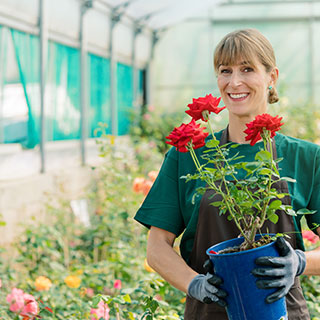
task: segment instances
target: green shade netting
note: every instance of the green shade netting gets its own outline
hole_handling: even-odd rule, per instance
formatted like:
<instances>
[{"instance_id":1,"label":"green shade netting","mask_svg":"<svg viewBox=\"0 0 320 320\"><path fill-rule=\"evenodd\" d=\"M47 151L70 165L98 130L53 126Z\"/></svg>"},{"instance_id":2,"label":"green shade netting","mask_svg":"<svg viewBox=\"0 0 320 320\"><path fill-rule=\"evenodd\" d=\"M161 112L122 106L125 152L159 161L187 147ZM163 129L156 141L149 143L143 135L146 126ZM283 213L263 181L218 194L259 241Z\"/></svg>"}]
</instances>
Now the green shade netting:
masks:
<instances>
[{"instance_id":1,"label":"green shade netting","mask_svg":"<svg viewBox=\"0 0 320 320\"><path fill-rule=\"evenodd\" d=\"M117 99L118 121L118 134L123 135L128 134L130 125L132 110L133 112L133 101L134 97L133 90L133 68L130 66L121 63L117 63ZM137 91L136 95L138 104L141 104L143 101L143 86L144 88L143 79L143 70L137 70Z\"/></svg>"},{"instance_id":2,"label":"green shade netting","mask_svg":"<svg viewBox=\"0 0 320 320\"><path fill-rule=\"evenodd\" d=\"M80 139L80 55L79 50L49 41L48 46L48 55L46 83L46 99L45 104L46 112L46 138L48 141L53 140L76 139Z\"/></svg>"},{"instance_id":3,"label":"green shade netting","mask_svg":"<svg viewBox=\"0 0 320 320\"><path fill-rule=\"evenodd\" d=\"M7 58L6 51L7 44L4 33L5 29L1 26L0 27L0 97L3 97L3 88L5 80L6 70L6 56ZM0 143L4 142L6 141L4 123L3 124L3 119L0 119ZM1 117L3 113L2 110L2 106L0 101L0 107Z\"/></svg>"},{"instance_id":4,"label":"green shade netting","mask_svg":"<svg viewBox=\"0 0 320 320\"><path fill-rule=\"evenodd\" d=\"M97 136L94 131L99 127L99 121L107 125L106 131L107 135L111 133L111 114L110 91L110 60L91 54L88 55L89 63L89 76L90 80L89 89L89 93L90 97L88 114L89 116L89 123L88 127L89 137L93 137Z\"/></svg>"},{"instance_id":5,"label":"green shade netting","mask_svg":"<svg viewBox=\"0 0 320 320\"><path fill-rule=\"evenodd\" d=\"M40 121L40 91L39 80L40 76L39 71L39 37L28 34L12 29L11 32L20 78L20 80L23 87L28 110L28 134L26 142L22 144L26 147L31 148L39 143Z\"/></svg>"},{"instance_id":6,"label":"green shade netting","mask_svg":"<svg viewBox=\"0 0 320 320\"><path fill-rule=\"evenodd\" d=\"M129 121L130 116L133 106L133 88L132 81L133 69L129 66L121 63L117 63L117 99L118 121L118 135L123 135L128 133L129 127L130 122Z\"/></svg>"},{"instance_id":7,"label":"green shade netting","mask_svg":"<svg viewBox=\"0 0 320 320\"><path fill-rule=\"evenodd\" d=\"M80 139L80 51L76 49L49 41L46 70L45 105L45 137L46 141L70 139ZM31 149L40 142L40 76L39 37L28 34L12 29L11 31L20 78L24 91L28 112L28 136L24 145ZM88 94L89 98L88 105L88 137L94 137L100 121L107 125L106 133L111 133L110 72L110 60L92 54L88 54ZM117 62L117 89L118 135L128 134L130 123L131 113L133 109L133 67ZM137 84L137 101L140 106L143 99L143 71L138 69ZM3 66L4 60L0 52L0 60ZM0 44L1 40L2 27L0 33ZM0 91L1 89L1 78L0 80Z\"/></svg>"}]
</instances>

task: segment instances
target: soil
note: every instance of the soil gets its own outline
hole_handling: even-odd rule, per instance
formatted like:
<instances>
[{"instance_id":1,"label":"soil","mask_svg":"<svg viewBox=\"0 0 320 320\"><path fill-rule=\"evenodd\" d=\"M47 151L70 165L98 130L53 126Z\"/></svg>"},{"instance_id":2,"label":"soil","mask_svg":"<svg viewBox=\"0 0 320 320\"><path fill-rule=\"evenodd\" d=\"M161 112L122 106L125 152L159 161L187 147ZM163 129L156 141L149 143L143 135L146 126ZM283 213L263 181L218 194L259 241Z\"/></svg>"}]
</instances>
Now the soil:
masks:
<instances>
[{"instance_id":1,"label":"soil","mask_svg":"<svg viewBox=\"0 0 320 320\"><path fill-rule=\"evenodd\" d=\"M274 240L269 236L263 236L253 243L252 247L248 249L244 249L242 248L242 244L238 245L239 246L228 247L219 251L218 250L218 254L232 253L239 252L256 248L266 245L272 242Z\"/></svg>"}]
</instances>

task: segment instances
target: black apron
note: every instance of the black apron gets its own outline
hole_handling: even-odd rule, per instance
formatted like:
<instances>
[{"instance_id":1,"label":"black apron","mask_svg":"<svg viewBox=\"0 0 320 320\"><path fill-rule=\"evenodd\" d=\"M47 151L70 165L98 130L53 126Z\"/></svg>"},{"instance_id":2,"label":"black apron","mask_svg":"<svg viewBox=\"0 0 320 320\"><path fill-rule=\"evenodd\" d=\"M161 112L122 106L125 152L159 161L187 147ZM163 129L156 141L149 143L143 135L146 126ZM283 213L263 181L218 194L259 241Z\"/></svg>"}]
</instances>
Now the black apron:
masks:
<instances>
[{"instance_id":1,"label":"black apron","mask_svg":"<svg viewBox=\"0 0 320 320\"><path fill-rule=\"evenodd\" d=\"M190 267L200 274L206 273L202 265L208 258L206 251L209 247L220 242L238 237L239 231L234 222L227 220L227 214L219 216L219 209L208 204L221 199L214 198L220 195L214 195L214 190L207 190L203 196L200 204L198 221L193 248L190 256L189 263ZM227 314L225 309L213 303L209 304L202 303L197 300L187 296L184 320L228 320ZM310 320L309 314L300 284L299 278L296 277L295 282L286 297L286 302L289 320ZM296 249L296 239L293 218L284 212L278 212L279 219L276 225L267 220L261 230L264 233L289 233L290 237L289 243ZM277 189L279 193L288 193L288 185L286 181L280 181L273 184L273 187ZM220 145L225 145L228 141L228 129L225 129L221 135ZM291 205L291 200L288 195L281 200L283 204ZM274 159L278 158L277 157L274 139L272 144Z\"/></svg>"}]
</instances>

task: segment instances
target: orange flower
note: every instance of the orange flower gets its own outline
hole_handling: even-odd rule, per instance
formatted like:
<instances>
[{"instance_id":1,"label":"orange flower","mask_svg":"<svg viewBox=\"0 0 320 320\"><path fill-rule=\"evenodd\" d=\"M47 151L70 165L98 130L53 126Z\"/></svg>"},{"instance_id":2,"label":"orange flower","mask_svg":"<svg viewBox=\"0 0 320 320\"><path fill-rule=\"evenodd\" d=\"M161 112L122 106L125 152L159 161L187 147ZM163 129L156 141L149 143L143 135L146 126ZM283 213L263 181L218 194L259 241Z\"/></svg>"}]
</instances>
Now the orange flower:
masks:
<instances>
[{"instance_id":1,"label":"orange flower","mask_svg":"<svg viewBox=\"0 0 320 320\"><path fill-rule=\"evenodd\" d=\"M142 191L144 195L147 195L151 188L153 184L153 182L149 180L145 180L145 181L142 187Z\"/></svg>"},{"instance_id":2,"label":"orange flower","mask_svg":"<svg viewBox=\"0 0 320 320\"><path fill-rule=\"evenodd\" d=\"M153 183L156 179L158 174L158 171L150 171L148 174L149 177L152 181Z\"/></svg>"},{"instance_id":3,"label":"orange flower","mask_svg":"<svg viewBox=\"0 0 320 320\"><path fill-rule=\"evenodd\" d=\"M87 288L83 287L80 289L80 295L82 298L86 296L87 292Z\"/></svg>"},{"instance_id":4,"label":"orange flower","mask_svg":"<svg viewBox=\"0 0 320 320\"><path fill-rule=\"evenodd\" d=\"M133 184L133 191L138 193L142 192L142 189L145 182L145 179L140 177L138 177L134 179Z\"/></svg>"},{"instance_id":5,"label":"orange flower","mask_svg":"<svg viewBox=\"0 0 320 320\"><path fill-rule=\"evenodd\" d=\"M81 280L79 277L75 276L69 276L65 278L64 281L68 287L73 288L78 288L80 286Z\"/></svg>"},{"instance_id":6,"label":"orange flower","mask_svg":"<svg viewBox=\"0 0 320 320\"><path fill-rule=\"evenodd\" d=\"M52 283L50 279L44 276L40 276L36 278L35 283L35 287L37 291L48 291L52 285Z\"/></svg>"}]
</instances>

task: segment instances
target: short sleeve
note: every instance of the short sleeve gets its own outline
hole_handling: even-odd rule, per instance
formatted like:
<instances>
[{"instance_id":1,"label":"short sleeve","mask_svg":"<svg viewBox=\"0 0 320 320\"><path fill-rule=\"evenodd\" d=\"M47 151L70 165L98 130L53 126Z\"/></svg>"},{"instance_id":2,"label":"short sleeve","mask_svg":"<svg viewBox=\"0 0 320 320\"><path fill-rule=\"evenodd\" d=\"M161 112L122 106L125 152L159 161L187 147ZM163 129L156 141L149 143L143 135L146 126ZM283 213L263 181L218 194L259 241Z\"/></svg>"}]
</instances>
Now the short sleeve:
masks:
<instances>
[{"instance_id":1,"label":"short sleeve","mask_svg":"<svg viewBox=\"0 0 320 320\"><path fill-rule=\"evenodd\" d=\"M137 212L134 218L136 220L147 227L154 226L173 233L178 236L184 231L184 221L180 211L179 200L178 168L178 162L175 149L172 147L166 155L157 178L143 203Z\"/></svg>"},{"instance_id":2,"label":"short sleeve","mask_svg":"<svg viewBox=\"0 0 320 320\"><path fill-rule=\"evenodd\" d=\"M320 226L320 149L316 150L318 151L315 157L314 164L314 176L311 195L308 207L311 210L316 210L317 212L313 214L307 215L306 214L306 219L308 223L309 228L314 231L315 227L316 227Z\"/></svg>"}]
</instances>

